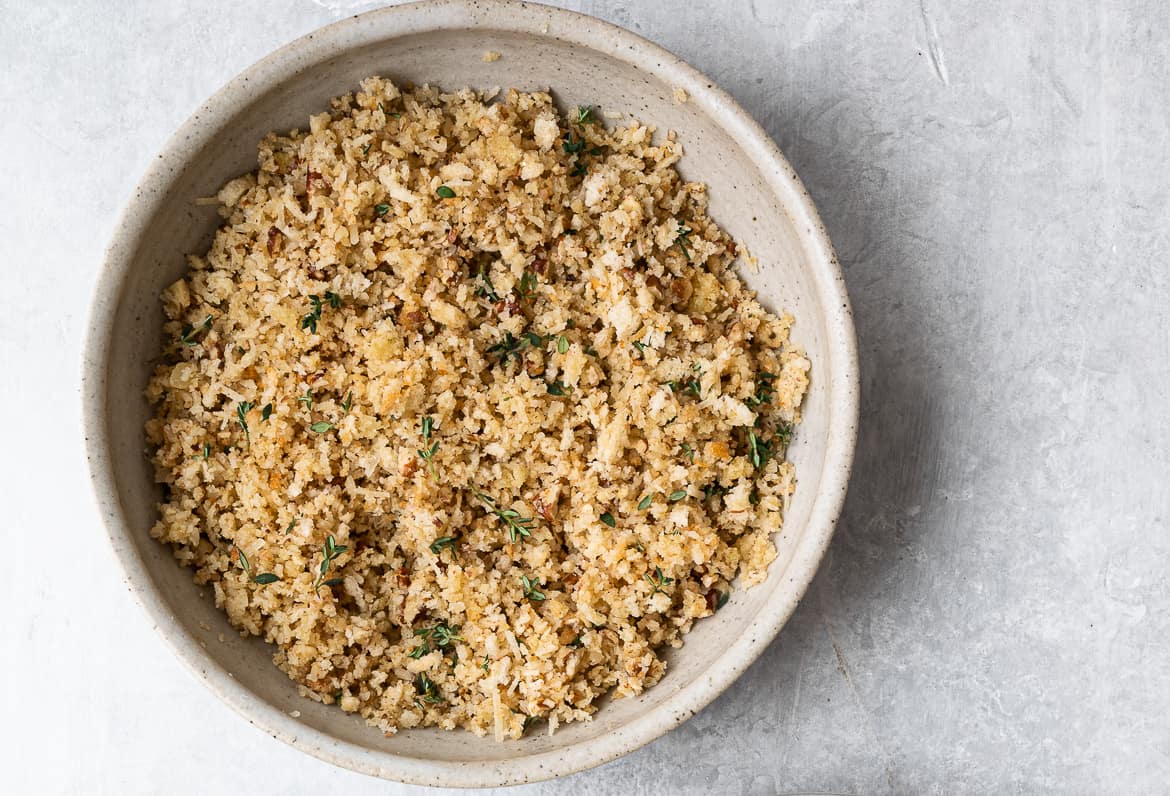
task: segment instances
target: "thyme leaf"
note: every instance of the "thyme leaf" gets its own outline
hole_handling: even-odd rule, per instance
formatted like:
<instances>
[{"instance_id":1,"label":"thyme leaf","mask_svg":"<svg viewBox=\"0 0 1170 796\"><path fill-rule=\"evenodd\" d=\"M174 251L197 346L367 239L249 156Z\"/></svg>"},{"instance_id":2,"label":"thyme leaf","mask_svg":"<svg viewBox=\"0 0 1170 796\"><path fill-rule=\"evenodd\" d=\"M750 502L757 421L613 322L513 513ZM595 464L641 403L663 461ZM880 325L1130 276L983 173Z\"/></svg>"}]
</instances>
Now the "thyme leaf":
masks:
<instances>
[{"instance_id":1,"label":"thyme leaf","mask_svg":"<svg viewBox=\"0 0 1170 796\"><path fill-rule=\"evenodd\" d=\"M186 346L191 347L195 345L198 337L210 330L212 323L212 317L209 313L199 325L187 324L181 329L180 336L180 343Z\"/></svg>"},{"instance_id":2,"label":"thyme leaf","mask_svg":"<svg viewBox=\"0 0 1170 796\"><path fill-rule=\"evenodd\" d=\"M444 536L436 539L430 544L429 548L433 554L439 555L444 548L450 548L453 552L458 541L456 536Z\"/></svg>"},{"instance_id":3,"label":"thyme leaf","mask_svg":"<svg viewBox=\"0 0 1170 796\"><path fill-rule=\"evenodd\" d=\"M524 596L531 601L537 602L546 600L546 595L539 590L539 583L534 579L530 579L526 576L522 574L521 578Z\"/></svg>"}]
</instances>

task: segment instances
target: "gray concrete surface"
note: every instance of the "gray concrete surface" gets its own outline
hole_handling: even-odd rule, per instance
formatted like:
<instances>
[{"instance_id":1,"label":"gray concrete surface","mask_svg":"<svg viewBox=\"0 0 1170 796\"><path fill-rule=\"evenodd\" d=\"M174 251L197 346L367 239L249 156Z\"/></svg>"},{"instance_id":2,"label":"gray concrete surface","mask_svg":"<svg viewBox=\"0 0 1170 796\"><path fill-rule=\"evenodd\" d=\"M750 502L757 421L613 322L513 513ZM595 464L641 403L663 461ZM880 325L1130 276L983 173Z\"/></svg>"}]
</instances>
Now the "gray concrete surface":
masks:
<instances>
[{"instance_id":1,"label":"gray concrete surface","mask_svg":"<svg viewBox=\"0 0 1170 796\"><path fill-rule=\"evenodd\" d=\"M580 0L568 4L650 36L711 75L762 121L806 180L838 247L856 309L864 383L863 430L848 506L828 559L790 626L733 689L680 729L633 755L585 775L515 791L534 794L765 794L801 790L853 793L1146 793L1170 789L1170 542L1167 537L1170 413L1167 143L1170 120L1170 6L1153 0L1068 3L819 0L711 2ZM276 46L367 4L352 2L1 2L0 138L5 148L0 249L3 542L0 683L5 791L13 793L415 793L325 766L257 732L202 690L171 657L121 588L87 497L73 392L88 292L117 207L169 132L216 87Z\"/></svg>"}]
</instances>

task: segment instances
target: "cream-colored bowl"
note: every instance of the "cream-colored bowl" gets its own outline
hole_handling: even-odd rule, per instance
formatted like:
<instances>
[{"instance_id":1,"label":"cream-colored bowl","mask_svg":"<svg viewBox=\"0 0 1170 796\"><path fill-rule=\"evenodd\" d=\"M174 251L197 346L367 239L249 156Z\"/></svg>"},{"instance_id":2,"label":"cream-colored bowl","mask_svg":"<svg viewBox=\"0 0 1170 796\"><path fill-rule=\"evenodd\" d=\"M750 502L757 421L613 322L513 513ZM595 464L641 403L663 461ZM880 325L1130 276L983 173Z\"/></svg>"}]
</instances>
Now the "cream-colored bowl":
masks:
<instances>
[{"instance_id":1,"label":"cream-colored bowl","mask_svg":"<svg viewBox=\"0 0 1170 796\"><path fill-rule=\"evenodd\" d=\"M113 235L93 300L83 378L84 423L95 493L128 584L171 647L205 684L254 725L306 752L360 772L412 783L458 786L492 786L545 779L603 763L647 743L689 718L735 681L781 629L812 579L843 503L856 437L858 382L854 332L842 277L815 208L793 171L761 128L711 81L663 49L628 32L583 15L537 5L481 0L436 0L366 13L331 25L284 47L244 72L204 104L173 136L130 198ZM304 699L271 660L271 648L256 639L242 640L165 548L148 537L158 495L144 451L145 383L161 344L160 290L184 273L186 253L204 251L218 220L215 209L194 204L194 198L213 195L225 180L256 168L256 144L268 131L307 126L307 118L370 74L447 87L550 88L565 107L590 103L678 131L684 145L683 176L708 183L712 217L759 259L760 272L742 274L768 306L795 314L794 339L805 347L813 363L811 387L791 453L799 479L767 583L734 595L717 617L698 622L681 649L668 652L668 675L639 698L606 700L592 721L563 726L556 732L503 743L462 732L411 729L387 738L354 716ZM491 64L481 59L488 49L503 55ZM686 91L688 101L677 103L675 88Z\"/></svg>"}]
</instances>

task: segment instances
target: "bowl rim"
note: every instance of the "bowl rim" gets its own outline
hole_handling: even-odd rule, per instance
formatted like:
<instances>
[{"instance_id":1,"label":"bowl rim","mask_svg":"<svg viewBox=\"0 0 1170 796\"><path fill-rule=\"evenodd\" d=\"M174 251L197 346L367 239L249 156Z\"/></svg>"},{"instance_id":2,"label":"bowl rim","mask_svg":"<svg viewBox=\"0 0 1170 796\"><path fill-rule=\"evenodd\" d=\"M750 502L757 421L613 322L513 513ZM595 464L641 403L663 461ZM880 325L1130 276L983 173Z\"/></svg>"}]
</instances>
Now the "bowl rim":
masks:
<instances>
[{"instance_id":1,"label":"bowl rim","mask_svg":"<svg viewBox=\"0 0 1170 796\"><path fill-rule=\"evenodd\" d=\"M291 746L330 763L365 774L417 785L492 787L540 781L581 771L610 761L655 740L709 704L756 659L784 626L808 587L829 544L845 498L855 448L860 395L855 333L844 280L826 231L804 186L770 137L754 119L710 79L662 47L630 31L588 15L540 4L505 0L426 0L372 10L334 22L292 41L243 70L208 99L173 133L120 209L96 279L89 309L79 397L91 488L127 587L174 653L203 684L250 723ZM823 308L829 360L818 372L829 379L828 432L820 486L799 541L783 573L789 584L773 593L745 627L743 632L705 671L659 705L608 732L564 748L495 761L453 762L415 758L374 750L335 737L300 722L248 690L205 652L191 632L168 610L139 553L123 514L109 457L106 418L107 366L118 298L131 256L165 195L163 187L237 111L295 74L303 63L318 63L349 49L410 34L469 28L556 38L609 55L687 92L689 99L723 126L738 142L789 215L802 248L809 254L813 287Z\"/></svg>"}]
</instances>

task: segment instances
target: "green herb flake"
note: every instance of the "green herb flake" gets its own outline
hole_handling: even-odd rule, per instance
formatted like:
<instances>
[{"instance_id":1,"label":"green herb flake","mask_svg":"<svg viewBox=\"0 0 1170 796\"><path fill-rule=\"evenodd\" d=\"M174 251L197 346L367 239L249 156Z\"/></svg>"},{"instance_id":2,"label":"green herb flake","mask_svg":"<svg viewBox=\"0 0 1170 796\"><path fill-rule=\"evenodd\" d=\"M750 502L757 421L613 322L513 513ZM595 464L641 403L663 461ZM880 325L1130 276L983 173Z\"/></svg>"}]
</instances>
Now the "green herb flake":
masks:
<instances>
[{"instance_id":1,"label":"green herb flake","mask_svg":"<svg viewBox=\"0 0 1170 796\"><path fill-rule=\"evenodd\" d=\"M728 488L715 483L710 483L701 488L705 499L709 499L716 496L721 496L727 493Z\"/></svg>"},{"instance_id":2,"label":"green herb flake","mask_svg":"<svg viewBox=\"0 0 1170 796\"><path fill-rule=\"evenodd\" d=\"M390 204L384 203L378 203L374 208L376 215L381 218L387 215L391 208Z\"/></svg>"},{"instance_id":3,"label":"green herb flake","mask_svg":"<svg viewBox=\"0 0 1170 796\"><path fill-rule=\"evenodd\" d=\"M569 389L562 381L559 380L547 383L547 393L554 396L565 396Z\"/></svg>"},{"instance_id":4,"label":"green herb flake","mask_svg":"<svg viewBox=\"0 0 1170 796\"><path fill-rule=\"evenodd\" d=\"M268 420L271 416L273 411L274 406L273 403L267 403L263 408L261 414L261 421L264 422Z\"/></svg>"},{"instance_id":5,"label":"green herb flake","mask_svg":"<svg viewBox=\"0 0 1170 796\"><path fill-rule=\"evenodd\" d=\"M433 479L437 482L438 478L434 457L440 445L439 441L435 441L429 448L416 449L417 454L427 465Z\"/></svg>"},{"instance_id":6,"label":"green herb flake","mask_svg":"<svg viewBox=\"0 0 1170 796\"><path fill-rule=\"evenodd\" d=\"M686 260L690 262L692 258L689 248L690 242L689 237L694 230L679 223L677 226L676 236L674 243L678 245Z\"/></svg>"},{"instance_id":7,"label":"green herb flake","mask_svg":"<svg viewBox=\"0 0 1170 796\"><path fill-rule=\"evenodd\" d=\"M787 448L791 442L792 435L795 427L789 423L781 423L776 427L772 442L782 448Z\"/></svg>"},{"instance_id":8,"label":"green herb flake","mask_svg":"<svg viewBox=\"0 0 1170 796\"><path fill-rule=\"evenodd\" d=\"M688 495L687 491L684 489L682 490L677 490L671 493L668 497L668 502L677 502L685 499Z\"/></svg>"},{"instance_id":9,"label":"green herb flake","mask_svg":"<svg viewBox=\"0 0 1170 796\"><path fill-rule=\"evenodd\" d=\"M665 593L664 588L675 582L674 579L665 576L660 567L655 566L655 575L652 576L650 573L644 573L644 578L649 582L653 589L652 595L659 593Z\"/></svg>"},{"instance_id":10,"label":"green herb flake","mask_svg":"<svg viewBox=\"0 0 1170 796\"><path fill-rule=\"evenodd\" d=\"M681 445L683 453L688 459L689 463L693 464L695 461L696 451L689 443L685 442Z\"/></svg>"},{"instance_id":11,"label":"green herb flake","mask_svg":"<svg viewBox=\"0 0 1170 796\"><path fill-rule=\"evenodd\" d=\"M285 535L289 534L294 528L298 519L294 517L294 518L290 520L288 524L284 530Z\"/></svg>"},{"instance_id":12,"label":"green herb flake","mask_svg":"<svg viewBox=\"0 0 1170 796\"><path fill-rule=\"evenodd\" d=\"M180 336L180 343L185 346L191 347L195 345L198 337L210 330L212 323L212 317L209 313L199 325L187 324L181 329Z\"/></svg>"},{"instance_id":13,"label":"green herb flake","mask_svg":"<svg viewBox=\"0 0 1170 796\"><path fill-rule=\"evenodd\" d=\"M341 296L337 293L332 291L325 291L323 300L318 294L309 295L310 305L310 311L302 317L301 328L306 329L313 333L317 332L324 304L326 304L335 309L340 307L342 302Z\"/></svg>"},{"instance_id":14,"label":"green herb flake","mask_svg":"<svg viewBox=\"0 0 1170 796\"><path fill-rule=\"evenodd\" d=\"M446 185L440 185L436 191L437 196L444 199L450 199L456 197L455 191Z\"/></svg>"},{"instance_id":15,"label":"green herb flake","mask_svg":"<svg viewBox=\"0 0 1170 796\"><path fill-rule=\"evenodd\" d=\"M515 543L521 538L528 538L531 534L531 526L534 521L533 518L521 516L515 509L501 509L493 498L479 490L474 486L469 486L475 497L484 503L492 514L506 524L509 542Z\"/></svg>"},{"instance_id":16,"label":"green herb flake","mask_svg":"<svg viewBox=\"0 0 1170 796\"><path fill-rule=\"evenodd\" d=\"M252 582L261 585L267 585L281 580L278 576L272 573L266 573L258 574L253 576L251 571L250 562L242 549L235 545L234 548L237 554L239 564L247 577Z\"/></svg>"},{"instance_id":17,"label":"green herb flake","mask_svg":"<svg viewBox=\"0 0 1170 796\"><path fill-rule=\"evenodd\" d=\"M424 673L419 673L416 680L415 687L418 698L416 702L431 704L436 704L444 702L443 698L440 694L434 682Z\"/></svg>"},{"instance_id":18,"label":"green herb flake","mask_svg":"<svg viewBox=\"0 0 1170 796\"><path fill-rule=\"evenodd\" d=\"M329 586L340 585L342 581L338 578L324 579L326 575L337 558L348 550L348 546L336 544L334 536L329 534L322 549L322 560L318 569L318 574L313 585L314 591L318 593L322 585Z\"/></svg>"},{"instance_id":19,"label":"green herb flake","mask_svg":"<svg viewBox=\"0 0 1170 796\"><path fill-rule=\"evenodd\" d=\"M522 351L525 345L531 345L531 341L522 336L518 339L509 331L505 331L503 339L485 350L485 354L498 356L500 363L506 364L510 358L514 358L518 364L522 362L523 356Z\"/></svg>"},{"instance_id":20,"label":"green herb flake","mask_svg":"<svg viewBox=\"0 0 1170 796\"><path fill-rule=\"evenodd\" d=\"M594 109L594 105L587 105L583 106L578 106L577 109L576 123L580 125L591 122L593 121L592 116Z\"/></svg>"},{"instance_id":21,"label":"green herb flake","mask_svg":"<svg viewBox=\"0 0 1170 796\"><path fill-rule=\"evenodd\" d=\"M307 409L312 410L314 400L311 391L311 389L307 388L305 394L297 398L297 401L305 404Z\"/></svg>"},{"instance_id":22,"label":"green herb flake","mask_svg":"<svg viewBox=\"0 0 1170 796\"><path fill-rule=\"evenodd\" d=\"M526 270L523 273L514 290L518 298L522 301L531 302L536 296L535 292L538 282L536 274Z\"/></svg>"},{"instance_id":23,"label":"green herb flake","mask_svg":"<svg viewBox=\"0 0 1170 796\"><path fill-rule=\"evenodd\" d=\"M557 338L556 350L560 354L565 354L569 348L569 340L563 334Z\"/></svg>"},{"instance_id":24,"label":"green herb flake","mask_svg":"<svg viewBox=\"0 0 1170 796\"><path fill-rule=\"evenodd\" d=\"M761 438L757 436L755 430L749 430L749 459L756 469L761 469L767 462L772 453L772 446Z\"/></svg>"},{"instance_id":25,"label":"green herb flake","mask_svg":"<svg viewBox=\"0 0 1170 796\"><path fill-rule=\"evenodd\" d=\"M651 505L653 501L653 493L651 493L642 498L637 505L637 510L644 510L648 509Z\"/></svg>"},{"instance_id":26,"label":"green herb flake","mask_svg":"<svg viewBox=\"0 0 1170 796\"><path fill-rule=\"evenodd\" d=\"M433 428L433 420L431 416L424 416L421 421L421 431L424 441L429 441L431 437Z\"/></svg>"},{"instance_id":27,"label":"green herb flake","mask_svg":"<svg viewBox=\"0 0 1170 796\"><path fill-rule=\"evenodd\" d=\"M616 521L613 515L609 512L605 512L600 515L600 520L611 528L616 527Z\"/></svg>"},{"instance_id":28,"label":"green herb flake","mask_svg":"<svg viewBox=\"0 0 1170 796\"><path fill-rule=\"evenodd\" d=\"M351 408L352 404L352 399L353 395L351 389L348 393L345 399L342 403L341 406L344 413L348 414Z\"/></svg>"},{"instance_id":29,"label":"green herb flake","mask_svg":"<svg viewBox=\"0 0 1170 796\"><path fill-rule=\"evenodd\" d=\"M212 446L208 443L204 443L202 450L202 459L206 461L211 456Z\"/></svg>"},{"instance_id":30,"label":"green herb flake","mask_svg":"<svg viewBox=\"0 0 1170 796\"><path fill-rule=\"evenodd\" d=\"M414 629L413 636L422 639L421 643L415 647L408 656L417 660L434 649L444 652L453 652L454 642L465 640L458 635L460 628L457 624L453 626L444 622L438 622L434 626Z\"/></svg>"},{"instance_id":31,"label":"green herb flake","mask_svg":"<svg viewBox=\"0 0 1170 796\"><path fill-rule=\"evenodd\" d=\"M334 428L332 423L325 421L319 421L310 425L310 430L316 433L324 433Z\"/></svg>"},{"instance_id":32,"label":"green herb flake","mask_svg":"<svg viewBox=\"0 0 1170 796\"><path fill-rule=\"evenodd\" d=\"M476 286L475 291L475 295L480 298L485 298L493 303L500 301L500 297L496 292L492 283L486 266L480 265L477 271L476 277L481 283Z\"/></svg>"},{"instance_id":33,"label":"green herb flake","mask_svg":"<svg viewBox=\"0 0 1170 796\"><path fill-rule=\"evenodd\" d=\"M429 548L433 554L439 555L444 548L448 548L454 551L457 541L457 537L453 536L444 536L436 539L430 544Z\"/></svg>"},{"instance_id":34,"label":"green herb flake","mask_svg":"<svg viewBox=\"0 0 1170 796\"><path fill-rule=\"evenodd\" d=\"M775 374L767 372L759 372L756 377L756 392L745 400L745 404L750 408L755 409L762 405L771 403L773 396L773 387L772 382L776 378Z\"/></svg>"},{"instance_id":35,"label":"green herb flake","mask_svg":"<svg viewBox=\"0 0 1170 796\"><path fill-rule=\"evenodd\" d=\"M539 590L539 583L534 579L530 579L522 574L521 579L523 587L524 596L531 601L537 602L547 600L546 595Z\"/></svg>"},{"instance_id":36,"label":"green herb flake","mask_svg":"<svg viewBox=\"0 0 1170 796\"><path fill-rule=\"evenodd\" d=\"M576 154L581 152L585 146L585 142L584 138L576 139L571 132L570 134L562 143L563 152L566 154Z\"/></svg>"},{"instance_id":37,"label":"green herb flake","mask_svg":"<svg viewBox=\"0 0 1170 796\"><path fill-rule=\"evenodd\" d=\"M237 403L237 423L244 432L246 436L246 440L250 440L250 433L246 415L254 408L254 404L247 401Z\"/></svg>"}]
</instances>

